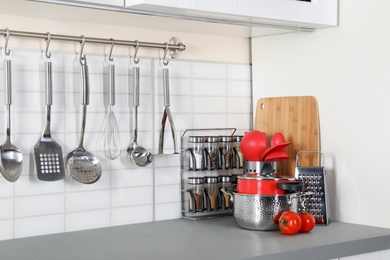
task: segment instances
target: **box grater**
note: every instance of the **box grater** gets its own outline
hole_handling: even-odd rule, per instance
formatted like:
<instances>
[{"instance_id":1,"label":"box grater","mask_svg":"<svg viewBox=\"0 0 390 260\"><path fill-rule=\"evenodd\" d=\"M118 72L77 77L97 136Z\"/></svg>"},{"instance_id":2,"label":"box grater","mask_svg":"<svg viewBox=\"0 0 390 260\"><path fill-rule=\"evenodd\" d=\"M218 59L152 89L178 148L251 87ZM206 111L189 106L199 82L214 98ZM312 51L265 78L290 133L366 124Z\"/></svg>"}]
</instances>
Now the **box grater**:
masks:
<instances>
[{"instance_id":1,"label":"box grater","mask_svg":"<svg viewBox=\"0 0 390 260\"><path fill-rule=\"evenodd\" d=\"M322 153L318 151L301 151L297 153L296 160L296 164L295 177L299 180L304 181L306 187L306 191L312 194L300 198L299 210L303 210L305 208L314 215L317 224L323 224L328 225L330 221L330 212L328 202L327 181L324 164L322 158L323 158ZM319 166L299 166L299 158L302 153L310 153L310 155L319 157Z\"/></svg>"}]
</instances>

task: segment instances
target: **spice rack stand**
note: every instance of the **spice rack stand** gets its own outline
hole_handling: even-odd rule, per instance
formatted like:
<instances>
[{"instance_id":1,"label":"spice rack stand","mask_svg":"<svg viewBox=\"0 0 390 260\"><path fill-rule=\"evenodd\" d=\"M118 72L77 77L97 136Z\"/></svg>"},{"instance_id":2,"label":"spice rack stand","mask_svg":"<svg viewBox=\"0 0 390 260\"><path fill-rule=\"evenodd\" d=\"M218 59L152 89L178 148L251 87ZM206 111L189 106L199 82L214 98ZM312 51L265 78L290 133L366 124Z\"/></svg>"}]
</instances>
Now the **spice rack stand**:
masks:
<instances>
[{"instance_id":1,"label":"spice rack stand","mask_svg":"<svg viewBox=\"0 0 390 260\"><path fill-rule=\"evenodd\" d=\"M191 179L204 179L207 183L207 179L216 179L220 180L227 179L231 182L232 172L232 168L218 167L215 169L205 166L207 163L196 163L196 160L200 157L194 157L194 154L190 147L189 142L190 137L200 137L233 136L236 131L236 128L204 128L202 129L188 129L183 132L181 136L181 156L180 160L181 168L181 217L189 219L195 219L212 218L232 215L232 205L229 197L225 196L220 190L223 184L222 182L214 183L211 185L218 185L218 190L216 202L213 203L214 196L212 198L211 192L207 187L206 183L200 187L201 192L197 197L188 181ZM204 153L202 158L206 161L207 151L206 153L202 147ZM202 165L202 168L198 169L198 165Z\"/></svg>"}]
</instances>

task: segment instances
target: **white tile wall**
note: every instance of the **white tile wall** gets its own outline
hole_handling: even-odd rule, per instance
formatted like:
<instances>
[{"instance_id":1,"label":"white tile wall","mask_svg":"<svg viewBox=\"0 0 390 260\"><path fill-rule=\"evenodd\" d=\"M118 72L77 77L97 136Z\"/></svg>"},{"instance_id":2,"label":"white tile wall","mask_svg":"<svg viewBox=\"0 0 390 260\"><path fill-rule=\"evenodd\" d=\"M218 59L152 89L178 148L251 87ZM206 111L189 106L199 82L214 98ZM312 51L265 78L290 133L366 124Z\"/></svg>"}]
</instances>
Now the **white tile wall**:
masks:
<instances>
[{"instance_id":1,"label":"white tile wall","mask_svg":"<svg viewBox=\"0 0 390 260\"><path fill-rule=\"evenodd\" d=\"M103 171L101 179L96 183L89 185L79 183L67 175L64 180L53 182L42 182L36 176L33 149L40 137L46 121L44 61L46 57L42 51L29 51L16 49L11 51L13 90L11 141L23 152L23 171L21 177L13 184L0 177L0 240L87 229L176 218L180 218L180 155L173 155L173 144L168 123L166 127L164 155L155 155L153 163L145 167L138 167L127 161L126 150L132 141L133 135L132 109L133 103L132 72L133 62L130 56L113 56L116 67L116 103L114 108L123 142L122 154L118 159L111 161L102 156L97 149L97 142L101 139L99 133L108 112L107 65L107 57L102 54L87 54L90 75L90 103L88 107L87 122L84 143L85 148L97 156L102 164ZM171 60L168 66L170 78L171 109L177 131L178 141L185 129L196 128L231 127L237 128L237 133L241 134L251 128L251 82L250 65ZM81 118L80 64L76 53L52 52L54 90L51 128L53 138L62 145L64 157L78 144ZM163 109L161 60L141 58L140 67L141 74L138 143L157 154L160 124ZM0 118L0 143L4 140L5 120ZM0 97L0 117L4 117L4 99ZM0 96L4 97L4 84L0 84ZM0 72L0 83L4 80ZM3 70L3 65L0 61L0 69Z\"/></svg>"}]
</instances>

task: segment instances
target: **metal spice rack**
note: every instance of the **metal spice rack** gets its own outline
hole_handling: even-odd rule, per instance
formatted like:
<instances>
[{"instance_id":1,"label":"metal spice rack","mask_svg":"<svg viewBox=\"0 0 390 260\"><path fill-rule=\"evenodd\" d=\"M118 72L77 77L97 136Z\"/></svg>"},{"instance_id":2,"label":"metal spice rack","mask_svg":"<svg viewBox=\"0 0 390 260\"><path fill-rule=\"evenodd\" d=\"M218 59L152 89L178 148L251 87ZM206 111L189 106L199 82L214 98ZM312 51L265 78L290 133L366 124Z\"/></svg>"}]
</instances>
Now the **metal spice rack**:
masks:
<instances>
[{"instance_id":1,"label":"metal spice rack","mask_svg":"<svg viewBox=\"0 0 390 260\"><path fill-rule=\"evenodd\" d=\"M232 204L225 200L229 199L220 191L220 186L218 187L219 193L216 208L211 208L210 198L206 188L203 188L203 195L200 200L201 206L199 207L194 206L195 204L195 198L193 192L188 187L188 178L209 176L221 178L224 176L231 175L231 169L219 169L210 170L206 168L201 170L197 170L190 166L190 155L188 138L191 136L187 133L192 133L191 135L198 136L218 136L227 135L233 136L236 131L236 128L204 128L202 129L188 129L184 131L181 137L181 159L180 157L181 165L181 217L189 219L195 219L212 218L232 215Z\"/></svg>"}]
</instances>

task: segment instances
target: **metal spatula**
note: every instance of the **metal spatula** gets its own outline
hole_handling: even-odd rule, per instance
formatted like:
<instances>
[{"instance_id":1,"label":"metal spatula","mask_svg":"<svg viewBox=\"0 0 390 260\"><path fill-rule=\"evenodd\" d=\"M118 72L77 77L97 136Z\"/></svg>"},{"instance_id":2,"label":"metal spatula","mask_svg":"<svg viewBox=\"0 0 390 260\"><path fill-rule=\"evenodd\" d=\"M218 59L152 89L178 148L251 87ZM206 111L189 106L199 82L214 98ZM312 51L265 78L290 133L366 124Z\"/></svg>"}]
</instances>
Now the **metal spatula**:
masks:
<instances>
[{"instance_id":1,"label":"metal spatula","mask_svg":"<svg viewBox=\"0 0 390 260\"><path fill-rule=\"evenodd\" d=\"M46 103L47 109L46 113L47 117L46 126L41 138L35 146L34 151L37 174L38 179L44 181L56 181L64 178L65 174L64 163L63 157L62 148L51 136L51 131L50 127L51 123L51 116L52 94L52 63L48 60L45 65L46 65Z\"/></svg>"}]
</instances>

